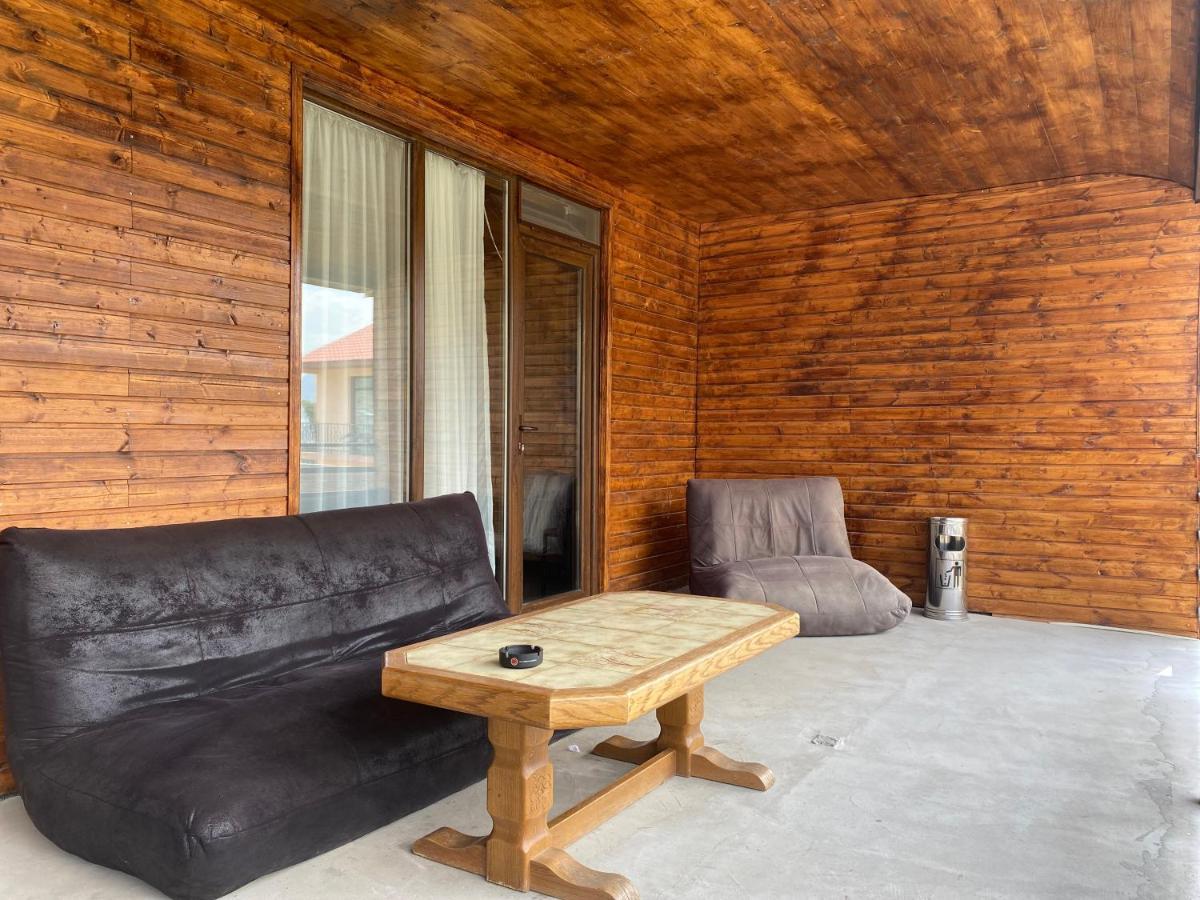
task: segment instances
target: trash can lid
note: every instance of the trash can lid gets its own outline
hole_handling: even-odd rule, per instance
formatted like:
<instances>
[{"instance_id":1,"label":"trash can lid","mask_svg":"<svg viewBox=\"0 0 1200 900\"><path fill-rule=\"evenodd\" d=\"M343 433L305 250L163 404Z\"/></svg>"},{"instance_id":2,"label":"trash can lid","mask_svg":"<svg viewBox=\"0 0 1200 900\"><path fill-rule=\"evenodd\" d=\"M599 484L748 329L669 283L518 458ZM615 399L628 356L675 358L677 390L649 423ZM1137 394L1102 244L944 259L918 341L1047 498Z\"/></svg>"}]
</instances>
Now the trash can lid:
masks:
<instances>
[{"instance_id":1,"label":"trash can lid","mask_svg":"<svg viewBox=\"0 0 1200 900\"><path fill-rule=\"evenodd\" d=\"M934 516L929 518L931 524L965 524L968 522L968 518L964 517L942 516Z\"/></svg>"}]
</instances>

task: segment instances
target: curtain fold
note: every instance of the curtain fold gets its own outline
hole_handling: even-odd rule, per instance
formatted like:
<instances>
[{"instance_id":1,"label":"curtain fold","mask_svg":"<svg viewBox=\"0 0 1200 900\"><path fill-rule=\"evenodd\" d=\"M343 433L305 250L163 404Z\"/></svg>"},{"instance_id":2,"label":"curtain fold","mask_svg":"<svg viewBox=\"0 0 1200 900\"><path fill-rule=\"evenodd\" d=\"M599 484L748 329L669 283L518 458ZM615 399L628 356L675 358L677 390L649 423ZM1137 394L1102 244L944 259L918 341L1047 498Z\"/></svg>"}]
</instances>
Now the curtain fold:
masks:
<instances>
[{"instance_id":1,"label":"curtain fold","mask_svg":"<svg viewBox=\"0 0 1200 900\"><path fill-rule=\"evenodd\" d=\"M301 470L301 510L307 511L400 501L407 498L409 403L409 296L407 276L408 143L393 135L306 101L304 117ZM496 564L489 355L485 286L485 173L430 151L425 158L425 245L424 496L471 490L478 501L491 557Z\"/></svg>"},{"instance_id":2,"label":"curtain fold","mask_svg":"<svg viewBox=\"0 0 1200 900\"><path fill-rule=\"evenodd\" d=\"M305 512L404 500L407 496L408 332L409 309L407 267L408 144L402 139L308 101L304 103L304 148L301 329L302 335L301 510Z\"/></svg>"},{"instance_id":3,"label":"curtain fold","mask_svg":"<svg viewBox=\"0 0 1200 900\"><path fill-rule=\"evenodd\" d=\"M479 504L490 555L495 566L495 546L490 424L490 387L484 274L485 173L430 151L425 158L425 329L426 333L424 435L424 491L426 496L471 490Z\"/></svg>"}]
</instances>

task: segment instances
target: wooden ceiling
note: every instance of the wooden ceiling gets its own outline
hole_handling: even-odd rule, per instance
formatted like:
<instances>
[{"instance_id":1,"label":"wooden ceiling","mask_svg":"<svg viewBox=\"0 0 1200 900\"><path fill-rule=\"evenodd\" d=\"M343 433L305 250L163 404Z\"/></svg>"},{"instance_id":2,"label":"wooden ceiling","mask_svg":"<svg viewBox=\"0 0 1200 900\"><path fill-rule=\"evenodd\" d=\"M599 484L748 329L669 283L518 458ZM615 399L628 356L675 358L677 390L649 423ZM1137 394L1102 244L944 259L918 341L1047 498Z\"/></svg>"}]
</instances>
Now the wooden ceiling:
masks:
<instances>
[{"instance_id":1,"label":"wooden ceiling","mask_svg":"<svg viewBox=\"0 0 1200 900\"><path fill-rule=\"evenodd\" d=\"M256 7L310 39L408 83L447 104L704 222L735 215L989 187L1079 174L1120 173L1160 176L1191 185L1195 162L1196 0L581 0L262 0Z\"/></svg>"}]
</instances>

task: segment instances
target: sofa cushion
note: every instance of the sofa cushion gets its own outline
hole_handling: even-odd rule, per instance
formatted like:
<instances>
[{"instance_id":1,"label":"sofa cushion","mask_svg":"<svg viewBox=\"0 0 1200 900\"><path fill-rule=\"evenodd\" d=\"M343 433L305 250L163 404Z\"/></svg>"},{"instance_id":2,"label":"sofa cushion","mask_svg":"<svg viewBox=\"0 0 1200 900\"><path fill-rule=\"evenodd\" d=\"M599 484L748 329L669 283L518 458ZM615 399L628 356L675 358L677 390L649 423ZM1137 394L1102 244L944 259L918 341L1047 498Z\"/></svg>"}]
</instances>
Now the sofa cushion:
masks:
<instances>
[{"instance_id":1,"label":"sofa cushion","mask_svg":"<svg viewBox=\"0 0 1200 900\"><path fill-rule=\"evenodd\" d=\"M856 635L886 631L901 622L911 610L911 600L880 573L865 563L850 558L823 556L787 556L738 561L692 571L692 593L735 599L756 600L780 605L799 612L801 636Z\"/></svg>"},{"instance_id":2,"label":"sofa cushion","mask_svg":"<svg viewBox=\"0 0 1200 900\"><path fill-rule=\"evenodd\" d=\"M380 657L345 663L325 664L253 685L230 688L204 696L134 710L110 722L75 734L45 751L23 772L22 793L34 823L63 848L96 863L130 872L176 898L215 898L261 875L314 856L423 807L482 778L490 758L484 719L385 698L380 693Z\"/></svg>"},{"instance_id":3,"label":"sofa cushion","mask_svg":"<svg viewBox=\"0 0 1200 900\"><path fill-rule=\"evenodd\" d=\"M73 531L11 528L0 535L0 655L4 668L10 758L19 784L25 758L72 734L144 706L195 697L270 678L319 663L350 659L507 615L491 566L477 504L467 493L409 503L281 517L244 519L139 528Z\"/></svg>"},{"instance_id":4,"label":"sofa cushion","mask_svg":"<svg viewBox=\"0 0 1200 900\"><path fill-rule=\"evenodd\" d=\"M793 479L691 479L687 486L687 512L692 570L747 559L818 555L850 558L852 554L844 518L844 503L840 485L835 477L814 477Z\"/></svg>"}]
</instances>

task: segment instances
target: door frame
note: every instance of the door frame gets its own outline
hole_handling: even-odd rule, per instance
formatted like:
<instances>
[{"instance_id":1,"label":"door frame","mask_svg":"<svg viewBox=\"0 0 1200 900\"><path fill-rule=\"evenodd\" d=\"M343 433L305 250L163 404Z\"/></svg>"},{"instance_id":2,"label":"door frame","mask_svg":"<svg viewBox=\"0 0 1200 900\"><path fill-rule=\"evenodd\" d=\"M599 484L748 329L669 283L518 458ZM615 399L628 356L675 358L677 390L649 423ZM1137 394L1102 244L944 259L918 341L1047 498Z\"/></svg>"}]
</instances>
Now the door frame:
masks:
<instances>
[{"instance_id":1,"label":"door frame","mask_svg":"<svg viewBox=\"0 0 1200 900\"><path fill-rule=\"evenodd\" d=\"M513 281L509 304L508 427L508 465L506 529L505 594L510 610L515 613L596 593L600 590L602 562L601 517L601 389L602 383L601 282L602 248L527 222L519 222L513 246L512 267ZM576 502L580 588L525 603L523 599L524 587L523 524L524 507L524 468L519 450L524 397L525 295L524 277L527 251L531 251L583 270L584 288L580 324L578 419L580 428L580 452Z\"/></svg>"},{"instance_id":2,"label":"door frame","mask_svg":"<svg viewBox=\"0 0 1200 900\"><path fill-rule=\"evenodd\" d=\"M290 227L290 284L287 455L287 513L300 512L300 407L303 185L303 101L307 98L411 142L409 283L414 317L423 301L423 264L415 228L423 228L423 191L417 190L415 166L424 164L423 149L431 149L508 181L508 211L506 236L509 243L507 324L511 327L516 291L516 257L520 228L528 228L541 236L596 253L597 270L593 288L594 314L593 358L588 375L596 380L590 398L595 403L594 436L590 474L593 478L592 541L587 550L592 563L592 586L595 591L607 589L610 580L608 568L609 474L610 461L613 251L611 245L615 211L621 200L603 183L577 177L571 169L526 149L513 150L509 142L462 129L448 119L435 123L410 104L398 101L384 88L326 68L295 61L291 66ZM520 192L527 182L601 212L599 246L587 244L520 221ZM421 373L412 372L424 350L424 333L410 322L410 370L409 488L411 500L423 494L420 476L413 478L423 447L423 436L418 432L416 392ZM517 606L506 589L506 602ZM502 589L510 583L506 573ZM505 561L511 550L506 544Z\"/></svg>"}]
</instances>

